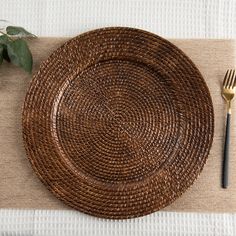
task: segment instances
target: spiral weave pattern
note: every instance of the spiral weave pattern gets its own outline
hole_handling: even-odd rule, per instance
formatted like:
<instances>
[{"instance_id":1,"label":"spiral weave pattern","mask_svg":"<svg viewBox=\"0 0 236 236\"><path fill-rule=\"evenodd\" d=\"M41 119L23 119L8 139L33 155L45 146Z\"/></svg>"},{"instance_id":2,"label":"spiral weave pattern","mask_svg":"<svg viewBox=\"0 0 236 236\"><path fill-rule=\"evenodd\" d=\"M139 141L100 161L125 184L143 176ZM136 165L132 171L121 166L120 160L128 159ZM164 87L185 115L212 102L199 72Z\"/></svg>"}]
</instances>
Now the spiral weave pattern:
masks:
<instances>
[{"instance_id":1,"label":"spiral weave pattern","mask_svg":"<svg viewBox=\"0 0 236 236\"><path fill-rule=\"evenodd\" d=\"M34 77L26 96L23 112L23 135L26 151L33 168L41 180L54 195L73 208L92 215L106 218L121 219L142 216L158 210L168 205L181 195L195 180L204 166L212 143L214 127L214 118L212 101L207 87L199 71L184 53L168 41L158 36L138 29L116 27L95 30L71 39L54 52L41 66L38 72Z\"/></svg>"}]
</instances>

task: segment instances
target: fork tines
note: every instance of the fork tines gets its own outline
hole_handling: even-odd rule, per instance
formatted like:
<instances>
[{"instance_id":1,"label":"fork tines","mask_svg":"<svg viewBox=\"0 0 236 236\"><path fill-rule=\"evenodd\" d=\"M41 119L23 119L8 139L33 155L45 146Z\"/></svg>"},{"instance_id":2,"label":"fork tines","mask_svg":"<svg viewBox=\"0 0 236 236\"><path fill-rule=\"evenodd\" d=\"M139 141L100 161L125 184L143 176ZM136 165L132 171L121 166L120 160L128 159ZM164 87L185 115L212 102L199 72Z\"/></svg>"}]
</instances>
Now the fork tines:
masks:
<instances>
[{"instance_id":1,"label":"fork tines","mask_svg":"<svg viewBox=\"0 0 236 236\"><path fill-rule=\"evenodd\" d=\"M232 88L236 86L236 75L235 70L231 69L232 70L227 70L227 71L224 78L223 85L226 88Z\"/></svg>"}]
</instances>

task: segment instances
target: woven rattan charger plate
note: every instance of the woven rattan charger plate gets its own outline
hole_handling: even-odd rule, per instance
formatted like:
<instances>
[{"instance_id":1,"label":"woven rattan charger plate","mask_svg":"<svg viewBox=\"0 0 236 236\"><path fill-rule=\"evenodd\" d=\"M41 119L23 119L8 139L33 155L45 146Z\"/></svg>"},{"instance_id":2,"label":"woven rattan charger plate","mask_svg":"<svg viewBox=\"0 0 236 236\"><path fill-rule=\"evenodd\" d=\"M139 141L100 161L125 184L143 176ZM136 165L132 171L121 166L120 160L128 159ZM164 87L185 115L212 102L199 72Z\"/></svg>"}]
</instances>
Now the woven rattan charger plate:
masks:
<instances>
[{"instance_id":1,"label":"woven rattan charger plate","mask_svg":"<svg viewBox=\"0 0 236 236\"><path fill-rule=\"evenodd\" d=\"M34 77L26 96L23 112L23 136L27 154L34 170L45 185L55 196L73 208L92 215L107 218L121 219L142 216L158 210L168 205L181 195L194 181L200 173L206 161L212 143L214 124L213 106L208 89L199 71L184 53L168 41L156 35L138 29L116 27L95 30L71 39L54 52L41 66L38 72Z\"/></svg>"}]
</instances>

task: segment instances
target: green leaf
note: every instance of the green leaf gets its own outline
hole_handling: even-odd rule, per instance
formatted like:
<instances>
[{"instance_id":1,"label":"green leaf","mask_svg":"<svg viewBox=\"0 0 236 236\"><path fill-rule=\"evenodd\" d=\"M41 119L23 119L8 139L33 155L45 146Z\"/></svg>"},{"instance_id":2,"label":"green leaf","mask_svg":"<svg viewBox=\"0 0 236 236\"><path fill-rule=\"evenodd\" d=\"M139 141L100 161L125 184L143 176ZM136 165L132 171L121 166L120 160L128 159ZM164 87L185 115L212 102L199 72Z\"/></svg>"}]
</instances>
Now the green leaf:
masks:
<instances>
[{"instance_id":1,"label":"green leaf","mask_svg":"<svg viewBox=\"0 0 236 236\"><path fill-rule=\"evenodd\" d=\"M2 64L3 60L3 47L4 46L0 45L0 66Z\"/></svg>"},{"instance_id":2,"label":"green leaf","mask_svg":"<svg viewBox=\"0 0 236 236\"><path fill-rule=\"evenodd\" d=\"M14 26L8 26L6 29L6 31L8 35L12 35L22 37L37 37L26 30L22 27Z\"/></svg>"},{"instance_id":3,"label":"green leaf","mask_svg":"<svg viewBox=\"0 0 236 236\"><path fill-rule=\"evenodd\" d=\"M11 61L14 65L22 67L24 70L30 73L32 72L32 65L33 61L32 59L32 55L30 51L26 42L22 39L18 39L14 41L13 41L8 44L7 45L7 49L8 55Z\"/></svg>"},{"instance_id":4,"label":"green leaf","mask_svg":"<svg viewBox=\"0 0 236 236\"><path fill-rule=\"evenodd\" d=\"M10 42L10 40L8 36L6 35L1 35L0 38L0 44L6 45L6 44Z\"/></svg>"},{"instance_id":5,"label":"green leaf","mask_svg":"<svg viewBox=\"0 0 236 236\"><path fill-rule=\"evenodd\" d=\"M3 44L0 44L0 47L2 47L2 53L3 59L4 59L8 62L10 62L10 59L7 52L7 46Z\"/></svg>"},{"instance_id":6,"label":"green leaf","mask_svg":"<svg viewBox=\"0 0 236 236\"><path fill-rule=\"evenodd\" d=\"M10 58L9 58L7 50L7 46L5 45L3 45L3 59L7 61L9 63L10 62Z\"/></svg>"}]
</instances>

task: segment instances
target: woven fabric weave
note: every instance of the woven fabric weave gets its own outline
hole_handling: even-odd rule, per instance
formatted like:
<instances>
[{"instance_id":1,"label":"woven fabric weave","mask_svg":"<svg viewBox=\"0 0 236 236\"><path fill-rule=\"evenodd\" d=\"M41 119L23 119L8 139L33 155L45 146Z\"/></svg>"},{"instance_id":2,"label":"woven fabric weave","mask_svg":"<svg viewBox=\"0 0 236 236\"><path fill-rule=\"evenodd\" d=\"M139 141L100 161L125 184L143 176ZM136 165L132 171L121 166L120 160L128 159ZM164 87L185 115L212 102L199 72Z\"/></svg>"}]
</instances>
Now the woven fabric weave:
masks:
<instances>
[{"instance_id":1,"label":"woven fabric weave","mask_svg":"<svg viewBox=\"0 0 236 236\"><path fill-rule=\"evenodd\" d=\"M117 1L111 0L66 0L48 0L37 1L27 0L1 0L3 7L0 8L0 13L1 19L5 19L15 24L24 26L38 36L74 36L82 32L97 28L111 26L125 26L141 28L152 32L164 37L181 38L236 38L236 0L146 0L121 0Z\"/></svg>"},{"instance_id":2,"label":"woven fabric weave","mask_svg":"<svg viewBox=\"0 0 236 236\"><path fill-rule=\"evenodd\" d=\"M41 180L53 194L70 206L86 213L104 218L121 219L142 216L164 208L175 200L191 186L202 170L208 156L212 144L214 129L214 117L212 100L207 86L200 72L189 58L179 49L168 41L146 31L122 27L112 27L94 30L71 39L54 52L40 67L34 77L27 93L23 111L23 135L26 151L33 168Z\"/></svg>"},{"instance_id":3,"label":"woven fabric weave","mask_svg":"<svg viewBox=\"0 0 236 236\"><path fill-rule=\"evenodd\" d=\"M144 217L122 221L112 221L88 216L79 212L72 211L38 210L18 210L2 209L0 212L0 236L75 236L79 235L94 236L108 236L112 234L114 236L131 236L129 235L140 236L144 235L153 236L159 235L170 236L235 236L236 232L236 214L222 214L190 213L158 212Z\"/></svg>"}]
</instances>

